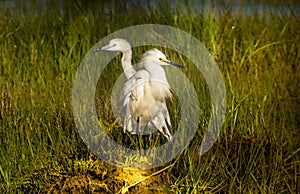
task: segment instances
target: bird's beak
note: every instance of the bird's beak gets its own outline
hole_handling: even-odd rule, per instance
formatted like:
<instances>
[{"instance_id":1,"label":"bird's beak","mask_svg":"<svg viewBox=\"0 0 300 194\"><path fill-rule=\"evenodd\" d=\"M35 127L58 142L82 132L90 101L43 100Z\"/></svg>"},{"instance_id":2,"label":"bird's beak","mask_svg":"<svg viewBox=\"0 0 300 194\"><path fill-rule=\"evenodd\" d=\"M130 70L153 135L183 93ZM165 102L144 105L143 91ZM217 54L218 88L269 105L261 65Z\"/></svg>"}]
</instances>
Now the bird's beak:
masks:
<instances>
[{"instance_id":1,"label":"bird's beak","mask_svg":"<svg viewBox=\"0 0 300 194\"><path fill-rule=\"evenodd\" d=\"M111 49L109 48L116 46L114 45L106 45L100 48L95 49L94 52L101 51L102 50L106 50Z\"/></svg>"},{"instance_id":2,"label":"bird's beak","mask_svg":"<svg viewBox=\"0 0 300 194\"><path fill-rule=\"evenodd\" d=\"M184 68L185 67L181 65L173 62L169 60L165 60L164 62L170 65L172 65L180 68Z\"/></svg>"},{"instance_id":3,"label":"bird's beak","mask_svg":"<svg viewBox=\"0 0 300 194\"><path fill-rule=\"evenodd\" d=\"M102 47L101 50L107 50L113 47L114 46L116 45L106 45Z\"/></svg>"}]
</instances>

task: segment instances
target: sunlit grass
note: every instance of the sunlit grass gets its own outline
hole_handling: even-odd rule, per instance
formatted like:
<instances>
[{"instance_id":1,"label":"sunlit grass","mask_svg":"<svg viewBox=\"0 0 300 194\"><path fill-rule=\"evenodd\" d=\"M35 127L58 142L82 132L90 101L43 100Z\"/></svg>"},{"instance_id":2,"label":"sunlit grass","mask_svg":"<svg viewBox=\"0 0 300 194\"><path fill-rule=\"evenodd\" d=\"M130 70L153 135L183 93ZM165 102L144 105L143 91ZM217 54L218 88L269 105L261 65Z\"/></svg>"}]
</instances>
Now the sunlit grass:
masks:
<instances>
[{"instance_id":1,"label":"sunlit grass","mask_svg":"<svg viewBox=\"0 0 300 194\"><path fill-rule=\"evenodd\" d=\"M76 9L62 17L56 14L46 14L40 17L29 17L21 18L9 16L0 20L0 53L2 60L0 67L0 159L0 190L10 192L32 192L57 190L75 184L84 191L105 191L117 192L126 184L118 182L115 188L111 187L113 180L108 178L115 173L115 168L95 158L88 150L80 138L73 120L71 96L73 83L78 65L92 46L105 36L117 30L137 24L150 23L158 23L177 27L191 34L205 44L215 58L223 74L227 93L227 108L226 119L218 141L206 155L199 157L198 152L203 134L208 124L210 112L210 98L205 81L195 73L195 67L186 59L178 55L175 51L167 50L166 55L173 60L188 67L183 71L192 82L198 94L201 106L208 107L200 113L199 129L191 144L178 158L174 160L174 164L163 177L164 189L177 193L222 192L269 192L274 193L299 192L300 161L299 152L299 106L300 96L299 91L300 76L299 71L300 45L299 16L292 14L288 15L284 12L267 12L262 15L255 12L251 15L244 15L240 12L232 13L230 7L221 12L204 15L204 11L188 12L173 11L162 6L144 13L122 13L118 15L98 13L81 13ZM99 98L95 99L99 109L98 115L103 119L108 131L115 130L119 133L110 134L121 143L122 129L116 125L110 106L110 96L105 94L111 92L114 81L122 71L118 57L101 77L98 86ZM138 61L145 48L134 48L134 62ZM127 146L138 147L134 137L126 134ZM170 113L175 113L177 106L169 103ZM132 14L129 20L124 21L125 14ZM87 182L83 183L75 182L74 177ZM172 122L176 124L176 118L172 117Z\"/></svg>"}]
</instances>

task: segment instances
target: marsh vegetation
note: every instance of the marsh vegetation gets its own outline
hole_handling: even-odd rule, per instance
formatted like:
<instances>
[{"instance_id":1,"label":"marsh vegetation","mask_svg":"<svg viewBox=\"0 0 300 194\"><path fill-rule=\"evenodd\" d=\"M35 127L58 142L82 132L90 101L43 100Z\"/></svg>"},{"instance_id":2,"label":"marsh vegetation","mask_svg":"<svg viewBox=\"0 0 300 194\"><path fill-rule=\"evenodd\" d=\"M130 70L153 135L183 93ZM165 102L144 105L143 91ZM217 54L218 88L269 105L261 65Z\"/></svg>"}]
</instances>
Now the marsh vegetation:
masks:
<instances>
[{"instance_id":1,"label":"marsh vegetation","mask_svg":"<svg viewBox=\"0 0 300 194\"><path fill-rule=\"evenodd\" d=\"M282 4L276 1L267 1L261 4L247 4L252 6L251 12L246 14L245 8L229 1L223 4L217 2L204 6L194 6L197 2L182 4L184 11L177 7L169 9L167 3L154 5L149 1L146 7L136 4L130 4L130 9L122 4L114 3L113 8L105 7L95 1L91 7L79 1L65 1L65 7L62 13L55 3L47 3L47 10L33 11L38 10L33 1L31 7L24 8L24 13L19 15L8 11L0 17L0 51L2 60L0 69L0 192L43 192L68 191L115 193L135 181L127 180L133 172L125 172L100 160L91 153L80 138L73 119L72 108L72 87L77 68L87 52L102 38L113 32L132 25L153 23L168 25L181 29L194 36L206 46L217 62L224 77L227 94L227 106L226 119L217 142L209 152L200 157L197 153L204 130L207 125L210 106L210 101L200 101L205 107L196 136L181 155L165 166L171 165L168 169L140 184L129 188L129 192L176 193L226 192L241 193L300 193L300 186L300 118L300 27L299 4L293 3ZM120 57L112 61L104 76L99 79L107 80L97 86L99 96L96 100L99 108L99 114L106 118L104 125L108 128L119 130L115 135L116 140L122 136L122 130L115 123L109 105L112 77L116 78L122 71L119 61ZM193 64L189 64L174 51L166 51L168 58L189 67L185 72L195 87L200 100L207 96L206 84L193 71ZM134 50L134 62L138 61L145 48L141 47ZM128 145L134 144L134 139L127 135ZM138 174L147 176L158 169L147 172L139 172ZM176 104L170 107L174 113Z\"/></svg>"}]
</instances>

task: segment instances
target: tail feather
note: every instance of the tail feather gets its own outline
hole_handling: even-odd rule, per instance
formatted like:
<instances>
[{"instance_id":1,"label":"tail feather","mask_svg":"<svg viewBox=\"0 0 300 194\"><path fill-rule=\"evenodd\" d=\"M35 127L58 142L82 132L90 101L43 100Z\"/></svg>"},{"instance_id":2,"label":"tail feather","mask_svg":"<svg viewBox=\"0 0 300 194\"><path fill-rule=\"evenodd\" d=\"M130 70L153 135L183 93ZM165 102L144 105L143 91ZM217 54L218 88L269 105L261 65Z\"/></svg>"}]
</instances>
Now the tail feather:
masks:
<instances>
[{"instance_id":1,"label":"tail feather","mask_svg":"<svg viewBox=\"0 0 300 194\"><path fill-rule=\"evenodd\" d=\"M151 124L155 126L167 139L168 141L172 141L173 137L173 133L172 126L171 126L169 113L167 107L165 103L161 103L160 110L151 120Z\"/></svg>"}]
</instances>

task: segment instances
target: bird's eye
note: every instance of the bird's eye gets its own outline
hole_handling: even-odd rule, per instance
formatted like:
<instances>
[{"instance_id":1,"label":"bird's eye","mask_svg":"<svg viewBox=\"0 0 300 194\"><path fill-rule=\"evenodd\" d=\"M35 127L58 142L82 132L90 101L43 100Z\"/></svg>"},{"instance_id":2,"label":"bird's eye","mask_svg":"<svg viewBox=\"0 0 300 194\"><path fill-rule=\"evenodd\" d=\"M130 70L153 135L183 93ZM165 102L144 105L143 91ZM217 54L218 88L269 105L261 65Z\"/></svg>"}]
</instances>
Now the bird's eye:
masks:
<instances>
[{"instance_id":1,"label":"bird's eye","mask_svg":"<svg viewBox=\"0 0 300 194\"><path fill-rule=\"evenodd\" d=\"M162 58L160 58L158 59L162 62L164 62L166 61Z\"/></svg>"}]
</instances>

